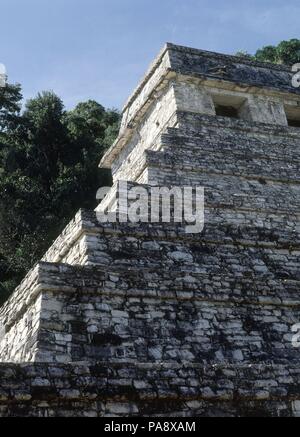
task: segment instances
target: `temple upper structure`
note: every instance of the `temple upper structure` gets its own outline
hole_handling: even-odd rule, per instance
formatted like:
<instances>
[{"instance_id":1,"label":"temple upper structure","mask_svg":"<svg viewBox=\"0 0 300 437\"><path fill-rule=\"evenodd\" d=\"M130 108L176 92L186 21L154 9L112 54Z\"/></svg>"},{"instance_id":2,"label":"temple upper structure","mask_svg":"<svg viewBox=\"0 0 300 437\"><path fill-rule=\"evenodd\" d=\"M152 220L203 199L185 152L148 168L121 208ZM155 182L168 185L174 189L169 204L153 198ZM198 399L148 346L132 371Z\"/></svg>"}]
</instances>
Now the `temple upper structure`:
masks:
<instances>
[{"instance_id":1,"label":"temple upper structure","mask_svg":"<svg viewBox=\"0 0 300 437\"><path fill-rule=\"evenodd\" d=\"M293 87L292 80L293 74L290 67L255 62L236 57L178 46L167 43L137 88L124 106L121 127L118 139L102 158L100 166L111 168L115 180L125 177L138 182L149 181L138 164L146 149L158 150L161 135L168 128L187 128L189 121L183 114L195 114L213 117L225 116L240 120L240 129L244 123L261 123L282 126L300 126L300 88Z\"/></svg>"},{"instance_id":2,"label":"temple upper structure","mask_svg":"<svg viewBox=\"0 0 300 437\"><path fill-rule=\"evenodd\" d=\"M293 71L287 66L254 62L248 59L166 44L124 107L119 137L102 158L100 166L112 169L113 187L94 211L80 211L0 310L0 416L11 415L177 416L300 416L298 327L300 322L299 298L300 216L300 88L293 86ZM205 225L202 232L190 234L185 232L185 223L133 223L129 221L101 222L98 214L111 211L120 212L120 185L125 180L130 187L141 188L150 193L153 187L205 187Z\"/></svg>"}]
</instances>

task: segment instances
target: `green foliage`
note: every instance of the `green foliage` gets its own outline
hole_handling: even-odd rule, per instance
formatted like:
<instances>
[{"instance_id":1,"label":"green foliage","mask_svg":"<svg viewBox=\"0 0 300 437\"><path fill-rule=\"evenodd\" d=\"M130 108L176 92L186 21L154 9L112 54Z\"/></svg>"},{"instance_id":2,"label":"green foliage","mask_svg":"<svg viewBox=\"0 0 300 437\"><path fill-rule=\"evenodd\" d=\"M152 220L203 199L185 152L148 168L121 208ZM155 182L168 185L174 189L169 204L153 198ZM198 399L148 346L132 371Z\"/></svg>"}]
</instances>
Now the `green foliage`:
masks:
<instances>
[{"instance_id":1,"label":"green foliage","mask_svg":"<svg viewBox=\"0 0 300 437\"><path fill-rule=\"evenodd\" d=\"M269 45L262 48L257 51L254 56L251 55L244 51L240 51L235 55L238 56L263 62L268 62L276 64L281 64L292 65L296 63L300 62L300 39L292 39L288 41L282 41L276 46Z\"/></svg>"},{"instance_id":2,"label":"green foliage","mask_svg":"<svg viewBox=\"0 0 300 437\"><path fill-rule=\"evenodd\" d=\"M282 41L277 47L277 62L289 65L292 65L296 63L300 62L300 40L298 39L292 39L289 41Z\"/></svg>"},{"instance_id":3,"label":"green foliage","mask_svg":"<svg viewBox=\"0 0 300 437\"><path fill-rule=\"evenodd\" d=\"M21 89L21 85L11 85L7 84L5 87L0 87L0 131L1 133L5 127L10 126L10 123L14 121L15 117L20 111L20 103L22 98Z\"/></svg>"},{"instance_id":4,"label":"green foliage","mask_svg":"<svg viewBox=\"0 0 300 437\"><path fill-rule=\"evenodd\" d=\"M272 46L267 46L260 49L256 52L256 53L254 58L259 61L264 62L278 63L277 62L277 51L276 47Z\"/></svg>"},{"instance_id":5,"label":"green foliage","mask_svg":"<svg viewBox=\"0 0 300 437\"><path fill-rule=\"evenodd\" d=\"M288 41L281 41L281 43L276 46L266 46L259 50L255 54L255 59L259 61L266 62L271 62L274 64L282 64L291 65L295 64L300 61L300 39L292 39Z\"/></svg>"},{"instance_id":6,"label":"green foliage","mask_svg":"<svg viewBox=\"0 0 300 437\"><path fill-rule=\"evenodd\" d=\"M74 110L66 111L62 102L53 92L44 92L27 102L23 111L20 110L22 97L20 85L8 85L0 90L0 302L8 296L28 270L42 255L79 207L94 207L96 190L101 186L111 184L110 176L107 172L98 170L98 161L117 135L120 114L114 110L106 110L94 100L78 104Z\"/></svg>"}]
</instances>

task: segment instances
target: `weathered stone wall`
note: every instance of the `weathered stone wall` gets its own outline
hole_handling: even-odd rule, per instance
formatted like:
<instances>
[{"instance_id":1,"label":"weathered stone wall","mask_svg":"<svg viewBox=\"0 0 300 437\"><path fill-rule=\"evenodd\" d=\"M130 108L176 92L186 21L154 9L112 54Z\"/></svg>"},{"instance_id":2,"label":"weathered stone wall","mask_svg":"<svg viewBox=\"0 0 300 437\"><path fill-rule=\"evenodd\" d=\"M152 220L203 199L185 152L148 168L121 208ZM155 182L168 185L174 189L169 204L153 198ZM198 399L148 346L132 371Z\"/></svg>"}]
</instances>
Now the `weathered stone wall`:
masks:
<instances>
[{"instance_id":1,"label":"weathered stone wall","mask_svg":"<svg viewBox=\"0 0 300 437\"><path fill-rule=\"evenodd\" d=\"M81 363L68 365L46 364L0 365L0 417L12 416L37 417L98 417L173 416L184 417L207 416L217 417L224 416L252 416L279 417L300 416L299 402L295 389L299 379L299 368L295 366L272 365L234 366L218 365L204 367L200 365L188 366L164 364L152 365L147 364L123 365Z\"/></svg>"},{"instance_id":2,"label":"weathered stone wall","mask_svg":"<svg viewBox=\"0 0 300 437\"><path fill-rule=\"evenodd\" d=\"M174 117L176 110L176 103L173 86L169 86L168 88L164 89L151 105L140 123L136 126L132 137L115 160L111 168L114 180L122 179L126 180L130 180L134 177L134 173L139 166L139 162L143 159L143 153L145 149L150 149L157 150L159 146L157 144L159 136L168 126L171 127L176 125L176 117Z\"/></svg>"},{"instance_id":3,"label":"weathered stone wall","mask_svg":"<svg viewBox=\"0 0 300 437\"><path fill-rule=\"evenodd\" d=\"M164 296L164 290L174 278L169 273L169 279L157 275L143 272L149 280L141 282L145 291L140 297L139 290L126 290L131 281L136 280L136 287L141 286L132 274L128 279L112 274L105 282L114 281L115 285L106 290L105 286L99 287L99 293L91 293L85 288L76 295L57 293L44 293L43 298L47 303L41 316L40 332L38 336L40 353L36 357L36 361L63 362L89 360L109 360L109 362L173 362L204 363L253 363L269 360L276 362L299 362L299 352L292 346L292 325L299 321L299 301L294 302L290 300L288 305L261 302L259 306L248 297L249 301L240 303L231 302L223 290L223 301L215 300L216 296L203 296L193 287L200 278L196 274L181 278L179 291ZM152 288L148 286L154 279L162 284L154 289L160 297L152 297ZM206 279L205 289L213 287L218 279ZM148 289L149 297L144 295Z\"/></svg>"},{"instance_id":4,"label":"weathered stone wall","mask_svg":"<svg viewBox=\"0 0 300 437\"><path fill-rule=\"evenodd\" d=\"M36 353L38 348L37 339L40 324L41 304L41 298L38 291L40 284L39 276L41 271L37 265L24 279L20 286L18 287L8 301L4 304L0 310L0 361L13 362L19 362L34 361Z\"/></svg>"},{"instance_id":5,"label":"weathered stone wall","mask_svg":"<svg viewBox=\"0 0 300 437\"><path fill-rule=\"evenodd\" d=\"M293 74L290 67L285 65L276 65L268 63L262 63L249 60L243 58L204 51L205 50L192 49L171 44L168 44L166 48L168 52L171 69L181 75L195 78L216 79L220 79L236 85L246 84L253 88L263 89L266 94L269 91L290 94L291 99L293 95L300 95L300 90L292 86L292 78ZM224 88L223 82L219 88Z\"/></svg>"},{"instance_id":6,"label":"weathered stone wall","mask_svg":"<svg viewBox=\"0 0 300 437\"><path fill-rule=\"evenodd\" d=\"M0 357L1 361L10 362L30 362L35 360L38 347L37 341L40 324L41 308L41 297L38 297L31 305L26 308L26 312L24 314L20 314L19 317L13 325L6 328L3 332L0 344Z\"/></svg>"}]
</instances>

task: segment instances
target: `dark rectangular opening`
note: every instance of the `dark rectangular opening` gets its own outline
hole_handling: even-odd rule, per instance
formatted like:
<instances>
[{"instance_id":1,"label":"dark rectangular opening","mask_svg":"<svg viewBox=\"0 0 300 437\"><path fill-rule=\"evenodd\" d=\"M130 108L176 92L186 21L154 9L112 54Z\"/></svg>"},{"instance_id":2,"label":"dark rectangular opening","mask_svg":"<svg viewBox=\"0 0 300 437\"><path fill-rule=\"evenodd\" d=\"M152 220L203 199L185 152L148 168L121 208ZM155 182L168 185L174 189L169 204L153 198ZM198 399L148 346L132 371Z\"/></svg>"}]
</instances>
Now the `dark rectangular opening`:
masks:
<instances>
[{"instance_id":1,"label":"dark rectangular opening","mask_svg":"<svg viewBox=\"0 0 300 437\"><path fill-rule=\"evenodd\" d=\"M300 128L300 118L299 120L295 119L288 119L288 126L295 127L296 127Z\"/></svg>"},{"instance_id":2,"label":"dark rectangular opening","mask_svg":"<svg viewBox=\"0 0 300 437\"><path fill-rule=\"evenodd\" d=\"M298 105L291 106L293 105L285 105L285 109L288 126L300 128L300 108L298 103Z\"/></svg>"},{"instance_id":3,"label":"dark rectangular opening","mask_svg":"<svg viewBox=\"0 0 300 437\"><path fill-rule=\"evenodd\" d=\"M226 117L233 118L239 119L239 114L238 109L232 106L216 105L215 108L217 117L218 116Z\"/></svg>"}]
</instances>

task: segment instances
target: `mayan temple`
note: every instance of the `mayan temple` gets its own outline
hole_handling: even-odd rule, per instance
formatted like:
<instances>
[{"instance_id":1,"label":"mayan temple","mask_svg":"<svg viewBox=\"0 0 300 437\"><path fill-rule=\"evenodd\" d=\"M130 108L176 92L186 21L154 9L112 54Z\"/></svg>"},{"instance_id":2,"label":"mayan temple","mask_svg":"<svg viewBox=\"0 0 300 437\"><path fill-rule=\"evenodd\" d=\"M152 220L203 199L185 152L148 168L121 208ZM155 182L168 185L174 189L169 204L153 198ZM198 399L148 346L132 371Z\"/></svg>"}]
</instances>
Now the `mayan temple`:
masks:
<instances>
[{"instance_id":1,"label":"mayan temple","mask_svg":"<svg viewBox=\"0 0 300 437\"><path fill-rule=\"evenodd\" d=\"M292 85L291 67L254 62L247 59L167 44L125 105L118 138L102 159L100 166L112 170L113 187L95 211L81 210L54 243L41 261L29 273L0 311L0 416L82 416L87 417L132 416L176 416L180 417L225 416L300 416L300 350L293 340L296 324L300 323L300 224L300 89ZM205 226L201 233L185 233L185 223L132 223L128 222L102 223L96 218L99 212L119 211L120 181L128 181L129 187L142 187L150 191L151 187L198 186L205 188Z\"/></svg>"}]
</instances>

